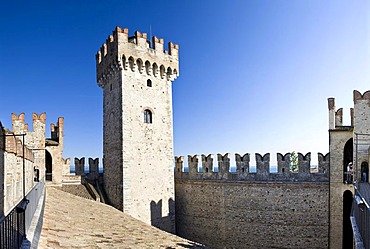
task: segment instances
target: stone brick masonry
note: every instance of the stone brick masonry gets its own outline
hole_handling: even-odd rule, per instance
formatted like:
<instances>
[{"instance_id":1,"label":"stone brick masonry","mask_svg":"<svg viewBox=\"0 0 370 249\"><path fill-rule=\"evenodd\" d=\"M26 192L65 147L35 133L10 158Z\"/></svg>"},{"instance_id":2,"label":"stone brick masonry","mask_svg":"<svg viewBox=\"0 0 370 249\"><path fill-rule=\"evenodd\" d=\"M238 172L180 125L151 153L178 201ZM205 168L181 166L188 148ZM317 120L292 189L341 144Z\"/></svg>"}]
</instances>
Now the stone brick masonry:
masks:
<instances>
[{"instance_id":1,"label":"stone brick masonry","mask_svg":"<svg viewBox=\"0 0 370 249\"><path fill-rule=\"evenodd\" d=\"M204 248L196 244L148 225L131 217L112 207L104 204L89 200L59 190L49 186L46 189L46 199L43 226L40 239L39 248L51 248L55 249L64 248L87 248L91 249L98 248L164 248L168 249L175 248Z\"/></svg>"},{"instance_id":2,"label":"stone brick masonry","mask_svg":"<svg viewBox=\"0 0 370 249\"><path fill-rule=\"evenodd\" d=\"M247 182L207 180L202 181L176 180L176 227L178 235L195 241L199 241L212 248L287 248L311 248L328 248L328 230L329 226L328 205L329 183L289 183Z\"/></svg>"}]
</instances>

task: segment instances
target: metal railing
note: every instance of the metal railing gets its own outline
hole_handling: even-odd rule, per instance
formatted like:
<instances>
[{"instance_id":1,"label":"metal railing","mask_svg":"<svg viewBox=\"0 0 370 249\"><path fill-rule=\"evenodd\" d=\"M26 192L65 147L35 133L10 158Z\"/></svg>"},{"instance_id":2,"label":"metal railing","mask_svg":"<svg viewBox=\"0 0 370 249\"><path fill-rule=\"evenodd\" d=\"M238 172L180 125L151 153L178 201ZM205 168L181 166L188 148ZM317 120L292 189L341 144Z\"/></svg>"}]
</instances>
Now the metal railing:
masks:
<instances>
[{"instance_id":1,"label":"metal railing","mask_svg":"<svg viewBox=\"0 0 370 249\"><path fill-rule=\"evenodd\" d=\"M26 240L26 234L29 228L36 209L42 193L44 188L44 179L35 185L26 196L17 206L12 209L8 215L0 219L0 249L11 249L20 248L24 240Z\"/></svg>"},{"instance_id":2,"label":"metal railing","mask_svg":"<svg viewBox=\"0 0 370 249\"><path fill-rule=\"evenodd\" d=\"M353 180L357 182L369 182L369 179L364 179L363 178L363 174L365 170L365 176L367 173L367 178L368 178L369 169L363 169L361 164L369 158L370 134L368 134L354 133L354 159L353 157L354 163L354 171Z\"/></svg>"},{"instance_id":3,"label":"metal railing","mask_svg":"<svg viewBox=\"0 0 370 249\"><path fill-rule=\"evenodd\" d=\"M366 201L356 187L355 188L355 197L353 201L352 210L352 216L354 217L365 249L370 249L370 211L368 203Z\"/></svg>"},{"instance_id":4,"label":"metal railing","mask_svg":"<svg viewBox=\"0 0 370 249\"><path fill-rule=\"evenodd\" d=\"M28 202L27 200L23 199L8 215L0 219L0 248L4 249L8 249L21 248L22 242L26 239L25 218L25 210L27 206Z\"/></svg>"},{"instance_id":5,"label":"metal railing","mask_svg":"<svg viewBox=\"0 0 370 249\"><path fill-rule=\"evenodd\" d=\"M40 182L36 183L34 187L31 190L26 196L26 199L29 200L29 203L26 210L25 219L25 223L26 233L30 227L30 225L34 216L36 210L38 206L39 201L44 188L44 180L43 178Z\"/></svg>"}]
</instances>

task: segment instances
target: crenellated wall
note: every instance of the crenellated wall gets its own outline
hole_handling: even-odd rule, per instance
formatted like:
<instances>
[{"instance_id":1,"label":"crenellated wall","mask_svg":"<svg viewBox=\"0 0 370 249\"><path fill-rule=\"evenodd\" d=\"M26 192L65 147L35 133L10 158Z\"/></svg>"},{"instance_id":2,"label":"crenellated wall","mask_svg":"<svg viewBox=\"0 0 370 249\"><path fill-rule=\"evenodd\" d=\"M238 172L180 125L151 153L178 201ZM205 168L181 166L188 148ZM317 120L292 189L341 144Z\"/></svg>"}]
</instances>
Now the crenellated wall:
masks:
<instances>
[{"instance_id":1,"label":"crenellated wall","mask_svg":"<svg viewBox=\"0 0 370 249\"><path fill-rule=\"evenodd\" d=\"M99 158L94 158L96 159L90 158L88 158L88 170L89 171L85 172L85 157L81 157L83 158L76 158L74 159L75 167L75 174L78 175L82 176L86 176L88 180L92 183L93 183L99 179Z\"/></svg>"},{"instance_id":2,"label":"crenellated wall","mask_svg":"<svg viewBox=\"0 0 370 249\"><path fill-rule=\"evenodd\" d=\"M293 173L290 169L290 153L285 154L277 153L277 161L278 173L270 173L270 153L263 155L257 153L255 154L256 162L256 172L250 172L250 154L246 154L242 156L235 154L236 168L236 172L230 172L230 154L224 154L226 155L217 154L218 172L213 172L213 155L201 155L201 162L199 162L198 155L192 156L188 156L188 172L184 172L184 156L175 157L175 175L176 179L193 180L226 180L255 181L259 181L308 182L316 181L321 182L328 182L329 168L329 153L325 155L318 153L318 167L315 172L311 172L311 167L310 163L311 159L311 152L304 155L298 152L298 170ZM198 172L199 165L202 167L202 171Z\"/></svg>"},{"instance_id":3,"label":"crenellated wall","mask_svg":"<svg viewBox=\"0 0 370 249\"><path fill-rule=\"evenodd\" d=\"M63 157L64 141L64 118L59 116L56 123L51 123L50 126L51 135L50 138L46 138L46 152L51 154L52 160L52 182L56 184L60 184L63 182L63 178L66 172L66 161Z\"/></svg>"},{"instance_id":4,"label":"crenellated wall","mask_svg":"<svg viewBox=\"0 0 370 249\"><path fill-rule=\"evenodd\" d=\"M98 85L103 88L112 79L113 73L123 69L126 70L136 71L140 74L152 75L156 77L167 78L172 81L179 75L178 61L179 51L179 45L171 42L168 43L168 50L165 50L163 38L152 37L152 44L147 38L147 34L136 31L134 36L129 37L127 28L123 29L117 26L116 28L99 50L96 55L96 69Z\"/></svg>"},{"instance_id":5,"label":"crenellated wall","mask_svg":"<svg viewBox=\"0 0 370 249\"><path fill-rule=\"evenodd\" d=\"M29 149L33 150L34 158L35 168L39 170L40 180L45 176L45 131L46 113L42 113L39 115L35 113L32 114L32 130L29 130L29 127L27 123L25 123L25 114L23 113L19 114L19 115L12 113L12 131L16 134L25 134L25 144Z\"/></svg>"},{"instance_id":6,"label":"crenellated wall","mask_svg":"<svg viewBox=\"0 0 370 249\"><path fill-rule=\"evenodd\" d=\"M311 153L304 155L298 152L298 172L290 172L290 154L277 154L278 173L270 173L270 154L256 154L256 173L249 171L250 156L248 153L242 156L235 154L236 172L230 172L230 154L217 155L218 172L213 172L213 155L188 156L188 164L189 172L183 172L184 166L184 156L175 157L175 181L176 227L177 234L188 239L205 244L212 248L328 248L329 239L329 154L318 154L318 169L312 173L310 167ZM202 172L198 172L198 164L202 165Z\"/></svg>"},{"instance_id":7,"label":"crenellated wall","mask_svg":"<svg viewBox=\"0 0 370 249\"><path fill-rule=\"evenodd\" d=\"M16 204L24 197L23 194L27 194L34 185L34 175L35 163L34 152L26 146L23 146L23 140L22 136L16 136L23 133L28 129L24 128L16 130L18 133L8 131L3 128L0 122L0 182L1 186L0 191L0 216L5 215L13 209ZM23 184L23 176L25 176L24 185Z\"/></svg>"}]
</instances>

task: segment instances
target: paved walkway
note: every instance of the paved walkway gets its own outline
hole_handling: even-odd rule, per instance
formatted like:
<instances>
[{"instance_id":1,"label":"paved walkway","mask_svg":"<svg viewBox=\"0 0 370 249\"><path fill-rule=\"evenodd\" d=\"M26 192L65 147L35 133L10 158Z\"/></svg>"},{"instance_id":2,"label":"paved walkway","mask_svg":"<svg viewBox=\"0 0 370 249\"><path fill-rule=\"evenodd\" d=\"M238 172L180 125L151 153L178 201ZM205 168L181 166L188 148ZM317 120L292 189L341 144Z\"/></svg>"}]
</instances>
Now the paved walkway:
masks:
<instances>
[{"instance_id":1,"label":"paved walkway","mask_svg":"<svg viewBox=\"0 0 370 249\"><path fill-rule=\"evenodd\" d=\"M368 183L358 183L358 189L362 197L365 199L368 204L370 204L370 184Z\"/></svg>"},{"instance_id":2,"label":"paved walkway","mask_svg":"<svg viewBox=\"0 0 370 249\"><path fill-rule=\"evenodd\" d=\"M201 248L193 243L171 234L165 232L137 220L107 205L73 195L57 189L48 185L46 189L46 199L42 231L39 244L39 248L87 248L91 249L96 248L163 248L167 249L178 248Z\"/></svg>"}]
</instances>

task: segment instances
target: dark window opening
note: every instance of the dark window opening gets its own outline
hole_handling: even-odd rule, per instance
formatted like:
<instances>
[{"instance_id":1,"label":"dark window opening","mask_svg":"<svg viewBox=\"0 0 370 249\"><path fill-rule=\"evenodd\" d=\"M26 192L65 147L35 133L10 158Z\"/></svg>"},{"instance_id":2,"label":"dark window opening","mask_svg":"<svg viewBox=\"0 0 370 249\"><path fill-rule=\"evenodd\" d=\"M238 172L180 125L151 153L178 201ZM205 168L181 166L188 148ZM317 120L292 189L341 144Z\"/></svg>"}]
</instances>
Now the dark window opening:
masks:
<instances>
[{"instance_id":1,"label":"dark window opening","mask_svg":"<svg viewBox=\"0 0 370 249\"><path fill-rule=\"evenodd\" d=\"M110 84L110 91L112 91L112 84Z\"/></svg>"},{"instance_id":2,"label":"dark window opening","mask_svg":"<svg viewBox=\"0 0 370 249\"><path fill-rule=\"evenodd\" d=\"M46 177L46 181L52 181L52 157L50 153L46 150L45 151L45 163L46 173L45 171Z\"/></svg>"},{"instance_id":3,"label":"dark window opening","mask_svg":"<svg viewBox=\"0 0 370 249\"><path fill-rule=\"evenodd\" d=\"M362 162L361 165L361 182L368 182L369 180L369 167L367 162Z\"/></svg>"},{"instance_id":4,"label":"dark window opening","mask_svg":"<svg viewBox=\"0 0 370 249\"><path fill-rule=\"evenodd\" d=\"M146 109L145 111L144 109L144 123L152 123L152 112L150 110Z\"/></svg>"},{"instance_id":5,"label":"dark window opening","mask_svg":"<svg viewBox=\"0 0 370 249\"><path fill-rule=\"evenodd\" d=\"M35 182L39 182L39 168L38 170L35 166L34 169L34 180Z\"/></svg>"},{"instance_id":6,"label":"dark window opening","mask_svg":"<svg viewBox=\"0 0 370 249\"><path fill-rule=\"evenodd\" d=\"M147 81L147 85L148 87L152 87L152 82L149 78Z\"/></svg>"},{"instance_id":7,"label":"dark window opening","mask_svg":"<svg viewBox=\"0 0 370 249\"><path fill-rule=\"evenodd\" d=\"M343 193L343 233L342 244L343 242L342 248L345 249L352 249L353 247L353 234L351 222L350 217L352 204L353 198L351 191L347 190Z\"/></svg>"},{"instance_id":8,"label":"dark window opening","mask_svg":"<svg viewBox=\"0 0 370 249\"><path fill-rule=\"evenodd\" d=\"M346 143L344 147L343 154L343 182L346 183L352 183L353 177L353 170L352 166L353 158L353 140L351 137Z\"/></svg>"}]
</instances>

